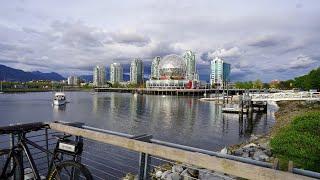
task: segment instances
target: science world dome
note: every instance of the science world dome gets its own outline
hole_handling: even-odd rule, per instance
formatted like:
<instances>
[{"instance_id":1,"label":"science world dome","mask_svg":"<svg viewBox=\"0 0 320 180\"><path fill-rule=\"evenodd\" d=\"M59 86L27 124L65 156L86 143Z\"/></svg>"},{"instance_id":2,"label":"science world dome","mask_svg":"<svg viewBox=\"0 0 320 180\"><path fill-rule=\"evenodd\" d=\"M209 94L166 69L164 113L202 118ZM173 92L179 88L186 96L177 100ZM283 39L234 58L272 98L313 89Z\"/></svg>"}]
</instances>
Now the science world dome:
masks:
<instances>
[{"instance_id":1,"label":"science world dome","mask_svg":"<svg viewBox=\"0 0 320 180\"><path fill-rule=\"evenodd\" d=\"M169 79L176 80L185 79L186 73L186 66L185 62L183 58L177 55L173 54L172 54L164 57L159 63L159 69L160 79L162 80Z\"/></svg>"}]
</instances>

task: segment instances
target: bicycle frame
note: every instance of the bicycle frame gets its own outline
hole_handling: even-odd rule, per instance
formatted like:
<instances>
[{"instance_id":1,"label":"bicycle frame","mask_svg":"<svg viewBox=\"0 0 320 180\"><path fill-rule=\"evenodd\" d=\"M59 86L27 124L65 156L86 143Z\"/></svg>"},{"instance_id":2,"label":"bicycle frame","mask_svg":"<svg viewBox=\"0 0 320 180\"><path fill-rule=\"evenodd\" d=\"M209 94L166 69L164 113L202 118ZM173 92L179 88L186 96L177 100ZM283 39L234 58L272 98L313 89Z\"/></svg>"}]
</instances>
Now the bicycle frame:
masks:
<instances>
[{"instance_id":1,"label":"bicycle frame","mask_svg":"<svg viewBox=\"0 0 320 180\"><path fill-rule=\"evenodd\" d=\"M52 155L52 157L49 164L50 164L48 168L48 174L52 169L55 164L56 159L60 162L61 162L63 158L59 158L58 156L60 152L61 155L68 153L62 153L57 150L58 142L53 152L50 151L46 149L34 142L25 137L26 133L22 132L23 133L18 134L18 141L16 145L10 150L9 157L11 157L12 157L14 153L18 153L17 154L21 160L23 160L22 156L23 154L22 153L24 152L32 170L35 180L41 180L41 178L39 174L39 172L36 165L29 148L28 145L30 145L40 150L48 155ZM9 164L10 158L8 158L8 159L5 165L5 169ZM20 166L23 170L23 161L20 161ZM77 157L78 156L73 156L73 160L75 161Z\"/></svg>"}]
</instances>

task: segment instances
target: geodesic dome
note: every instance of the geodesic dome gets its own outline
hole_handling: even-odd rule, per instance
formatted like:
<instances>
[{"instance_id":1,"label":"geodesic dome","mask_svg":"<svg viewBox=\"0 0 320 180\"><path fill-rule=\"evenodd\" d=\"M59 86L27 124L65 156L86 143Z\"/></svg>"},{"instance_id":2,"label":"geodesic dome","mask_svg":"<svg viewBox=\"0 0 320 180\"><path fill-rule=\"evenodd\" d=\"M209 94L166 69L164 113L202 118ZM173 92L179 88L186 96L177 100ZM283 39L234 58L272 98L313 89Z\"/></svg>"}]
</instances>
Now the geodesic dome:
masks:
<instances>
[{"instance_id":1,"label":"geodesic dome","mask_svg":"<svg viewBox=\"0 0 320 180\"><path fill-rule=\"evenodd\" d=\"M184 59L177 55L173 54L165 56L160 62L159 65L160 79L185 79L186 73L186 65Z\"/></svg>"}]
</instances>

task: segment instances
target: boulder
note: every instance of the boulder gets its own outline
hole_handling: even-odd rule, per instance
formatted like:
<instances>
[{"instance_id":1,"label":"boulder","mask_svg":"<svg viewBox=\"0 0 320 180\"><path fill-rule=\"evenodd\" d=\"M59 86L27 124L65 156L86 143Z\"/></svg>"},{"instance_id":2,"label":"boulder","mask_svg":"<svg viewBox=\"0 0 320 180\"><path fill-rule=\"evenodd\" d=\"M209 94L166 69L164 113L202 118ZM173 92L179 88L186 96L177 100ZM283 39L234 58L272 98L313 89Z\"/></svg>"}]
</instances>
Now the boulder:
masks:
<instances>
[{"instance_id":1,"label":"boulder","mask_svg":"<svg viewBox=\"0 0 320 180\"><path fill-rule=\"evenodd\" d=\"M167 170L168 171L163 172L161 176L161 179L167 179L168 175L171 174L171 171Z\"/></svg>"},{"instance_id":2,"label":"boulder","mask_svg":"<svg viewBox=\"0 0 320 180\"><path fill-rule=\"evenodd\" d=\"M262 161L268 161L269 160L269 156L268 156L262 151L258 151L253 155L253 159L255 160Z\"/></svg>"},{"instance_id":3,"label":"boulder","mask_svg":"<svg viewBox=\"0 0 320 180\"><path fill-rule=\"evenodd\" d=\"M249 158L249 153L248 152L244 152L241 157L245 158Z\"/></svg>"},{"instance_id":4,"label":"boulder","mask_svg":"<svg viewBox=\"0 0 320 180\"><path fill-rule=\"evenodd\" d=\"M237 156L242 156L243 152L244 153L242 149L236 149L238 150L234 151L234 155Z\"/></svg>"},{"instance_id":5,"label":"boulder","mask_svg":"<svg viewBox=\"0 0 320 180\"><path fill-rule=\"evenodd\" d=\"M207 170L203 170L205 171L201 171L200 170L198 179L201 180L223 180L223 178L219 176L216 175L215 172L211 172Z\"/></svg>"},{"instance_id":6,"label":"boulder","mask_svg":"<svg viewBox=\"0 0 320 180\"><path fill-rule=\"evenodd\" d=\"M195 178L191 177L192 176L188 173L188 169L185 169L180 175L182 178L182 180L192 180Z\"/></svg>"},{"instance_id":7,"label":"boulder","mask_svg":"<svg viewBox=\"0 0 320 180\"><path fill-rule=\"evenodd\" d=\"M173 172L174 173L170 173L166 176L165 180L181 180L181 176L177 173Z\"/></svg>"},{"instance_id":8,"label":"boulder","mask_svg":"<svg viewBox=\"0 0 320 180\"><path fill-rule=\"evenodd\" d=\"M179 165L173 165L172 168L172 172L175 172L179 174L183 172L184 169L183 166Z\"/></svg>"},{"instance_id":9,"label":"boulder","mask_svg":"<svg viewBox=\"0 0 320 180\"><path fill-rule=\"evenodd\" d=\"M157 172L156 170L155 177L157 178L161 178L163 173L162 171L158 170Z\"/></svg>"},{"instance_id":10,"label":"boulder","mask_svg":"<svg viewBox=\"0 0 320 180\"><path fill-rule=\"evenodd\" d=\"M248 144L244 146L243 145L243 149L246 149L252 147L257 147L257 145L253 143L249 143L251 144Z\"/></svg>"},{"instance_id":11,"label":"boulder","mask_svg":"<svg viewBox=\"0 0 320 180\"><path fill-rule=\"evenodd\" d=\"M187 168L187 172L193 177L197 177L199 173L199 170L191 168Z\"/></svg>"}]
</instances>

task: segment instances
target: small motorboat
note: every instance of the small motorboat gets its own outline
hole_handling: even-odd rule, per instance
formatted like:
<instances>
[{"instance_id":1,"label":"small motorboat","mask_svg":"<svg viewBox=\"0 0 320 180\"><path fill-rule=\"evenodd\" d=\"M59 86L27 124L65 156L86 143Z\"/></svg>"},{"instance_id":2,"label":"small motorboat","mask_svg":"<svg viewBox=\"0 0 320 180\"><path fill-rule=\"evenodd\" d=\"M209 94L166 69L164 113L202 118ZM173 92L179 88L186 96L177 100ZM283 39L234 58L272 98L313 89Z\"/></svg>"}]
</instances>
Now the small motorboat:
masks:
<instances>
[{"instance_id":1,"label":"small motorboat","mask_svg":"<svg viewBox=\"0 0 320 180\"><path fill-rule=\"evenodd\" d=\"M53 100L53 105L59 106L67 104L66 103L66 98L65 94L61 92L57 92L57 94L56 92Z\"/></svg>"}]
</instances>

